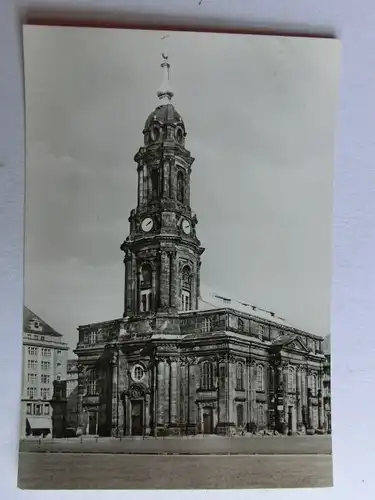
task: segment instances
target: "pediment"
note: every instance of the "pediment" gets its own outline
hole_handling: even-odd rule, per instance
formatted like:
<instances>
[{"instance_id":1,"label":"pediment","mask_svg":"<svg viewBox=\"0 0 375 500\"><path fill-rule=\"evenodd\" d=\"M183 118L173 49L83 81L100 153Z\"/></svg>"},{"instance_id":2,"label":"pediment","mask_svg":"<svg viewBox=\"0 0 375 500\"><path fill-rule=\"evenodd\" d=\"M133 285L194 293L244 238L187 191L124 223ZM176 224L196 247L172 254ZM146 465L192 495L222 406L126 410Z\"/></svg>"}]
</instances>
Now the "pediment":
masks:
<instances>
[{"instance_id":1,"label":"pediment","mask_svg":"<svg viewBox=\"0 0 375 500\"><path fill-rule=\"evenodd\" d=\"M309 353L307 348L297 335L287 335L276 338L270 347L274 351L291 350L303 353Z\"/></svg>"}]
</instances>

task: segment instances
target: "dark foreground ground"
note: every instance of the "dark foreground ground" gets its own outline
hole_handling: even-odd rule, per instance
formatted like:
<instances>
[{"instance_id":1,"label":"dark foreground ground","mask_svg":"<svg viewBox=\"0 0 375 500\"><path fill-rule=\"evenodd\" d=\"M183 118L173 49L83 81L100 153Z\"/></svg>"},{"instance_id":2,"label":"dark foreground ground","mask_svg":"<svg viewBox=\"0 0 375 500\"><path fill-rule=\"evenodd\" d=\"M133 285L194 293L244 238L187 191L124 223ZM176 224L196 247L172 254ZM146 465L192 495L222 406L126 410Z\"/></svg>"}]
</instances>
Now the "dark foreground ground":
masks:
<instances>
[{"instance_id":1,"label":"dark foreground ground","mask_svg":"<svg viewBox=\"0 0 375 500\"><path fill-rule=\"evenodd\" d=\"M20 452L92 453L129 454L181 454L208 455L213 454L217 455L256 454L284 454L318 454L322 455L331 453L332 445L330 436L308 436L248 437L230 438L214 436L210 437L178 438L159 438L135 439L127 438L123 440L107 438L82 438L59 439L25 440L20 442Z\"/></svg>"},{"instance_id":2,"label":"dark foreground ground","mask_svg":"<svg viewBox=\"0 0 375 500\"><path fill-rule=\"evenodd\" d=\"M45 453L21 453L19 457L19 473L18 486L23 489L204 489L279 488L332 487L332 457L328 455L227 455L213 456L177 455L169 456L113 454Z\"/></svg>"}]
</instances>

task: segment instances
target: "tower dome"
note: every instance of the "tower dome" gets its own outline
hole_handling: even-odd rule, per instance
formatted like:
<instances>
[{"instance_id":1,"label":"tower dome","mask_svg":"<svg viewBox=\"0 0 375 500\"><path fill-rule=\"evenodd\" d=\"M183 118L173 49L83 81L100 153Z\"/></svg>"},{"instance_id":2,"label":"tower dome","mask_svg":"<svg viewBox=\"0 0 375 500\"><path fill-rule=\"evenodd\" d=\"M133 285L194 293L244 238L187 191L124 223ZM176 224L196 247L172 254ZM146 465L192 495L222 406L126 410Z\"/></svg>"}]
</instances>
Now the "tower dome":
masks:
<instances>
[{"instance_id":1,"label":"tower dome","mask_svg":"<svg viewBox=\"0 0 375 500\"><path fill-rule=\"evenodd\" d=\"M174 94L170 84L170 66L167 53L163 51L161 67L163 71L163 81L157 93L160 103L150 114L146 120L143 132L145 139L145 144L156 143L165 139L174 139L183 146L186 133L184 123L181 116L175 108L171 101Z\"/></svg>"}]
</instances>

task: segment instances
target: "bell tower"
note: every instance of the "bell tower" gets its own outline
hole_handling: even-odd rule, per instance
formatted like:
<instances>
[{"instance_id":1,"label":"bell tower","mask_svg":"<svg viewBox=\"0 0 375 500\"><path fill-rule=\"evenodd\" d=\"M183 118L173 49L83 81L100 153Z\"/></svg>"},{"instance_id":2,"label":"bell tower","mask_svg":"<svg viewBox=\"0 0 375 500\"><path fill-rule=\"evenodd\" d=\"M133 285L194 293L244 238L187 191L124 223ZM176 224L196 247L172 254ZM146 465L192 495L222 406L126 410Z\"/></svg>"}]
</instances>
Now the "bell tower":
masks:
<instances>
[{"instance_id":1,"label":"bell tower","mask_svg":"<svg viewBox=\"0 0 375 500\"><path fill-rule=\"evenodd\" d=\"M197 310L200 291L200 275L201 255L204 251L196 235L196 226L198 221L190 206L190 184L191 170L194 159L184 145L187 135L184 122L172 103L173 94L169 77L170 65L167 53L162 53L163 82L157 93L160 103L147 119L143 131L144 141L134 158L137 165L138 181L137 207L131 211L129 219L129 235L120 247L125 252L125 292L124 317L148 317L154 315L174 315L180 311Z\"/></svg>"}]
</instances>

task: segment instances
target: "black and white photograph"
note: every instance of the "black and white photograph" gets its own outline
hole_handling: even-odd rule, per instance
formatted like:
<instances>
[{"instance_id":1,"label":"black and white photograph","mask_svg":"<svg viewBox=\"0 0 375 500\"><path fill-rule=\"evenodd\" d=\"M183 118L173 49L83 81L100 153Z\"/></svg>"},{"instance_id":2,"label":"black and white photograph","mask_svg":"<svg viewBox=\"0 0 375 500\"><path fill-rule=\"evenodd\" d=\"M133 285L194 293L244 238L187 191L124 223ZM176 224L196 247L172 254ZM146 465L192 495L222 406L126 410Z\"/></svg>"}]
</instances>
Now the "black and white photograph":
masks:
<instances>
[{"instance_id":1,"label":"black and white photograph","mask_svg":"<svg viewBox=\"0 0 375 500\"><path fill-rule=\"evenodd\" d=\"M333 487L332 442L335 416L331 414L331 326L333 182L340 66L340 41L327 38L25 25L23 31L26 132L25 244L22 382L18 486L23 489L229 489Z\"/></svg>"}]
</instances>

